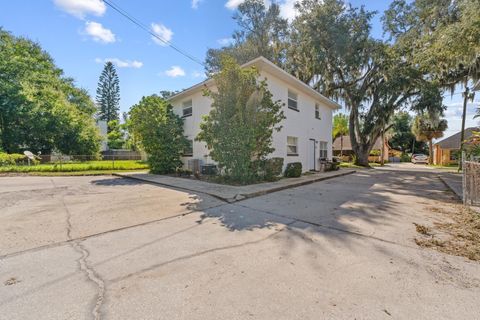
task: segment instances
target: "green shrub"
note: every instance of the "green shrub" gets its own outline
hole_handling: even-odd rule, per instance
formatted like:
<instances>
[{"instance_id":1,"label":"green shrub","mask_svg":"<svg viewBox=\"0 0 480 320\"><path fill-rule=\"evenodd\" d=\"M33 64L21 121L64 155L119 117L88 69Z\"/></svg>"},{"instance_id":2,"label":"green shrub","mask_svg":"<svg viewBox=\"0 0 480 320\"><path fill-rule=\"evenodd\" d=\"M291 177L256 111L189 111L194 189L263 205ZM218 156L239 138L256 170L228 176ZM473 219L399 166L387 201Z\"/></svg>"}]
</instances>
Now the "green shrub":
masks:
<instances>
[{"instance_id":1,"label":"green shrub","mask_svg":"<svg viewBox=\"0 0 480 320\"><path fill-rule=\"evenodd\" d=\"M284 158L274 157L276 158L267 159L265 162L265 180L270 181L275 180L282 172L284 162Z\"/></svg>"},{"instance_id":2,"label":"green shrub","mask_svg":"<svg viewBox=\"0 0 480 320\"><path fill-rule=\"evenodd\" d=\"M130 127L132 132L139 141L149 156L148 161L152 173L165 174L175 173L177 168L182 166L181 158L185 149L188 145L188 140L185 138L183 130L183 119L173 112L173 106L158 96L152 95L153 96L143 97L140 102L132 107L129 113L131 122Z\"/></svg>"},{"instance_id":3,"label":"green shrub","mask_svg":"<svg viewBox=\"0 0 480 320\"><path fill-rule=\"evenodd\" d=\"M400 161L403 162L409 162L411 161L411 157L407 154L403 153L400 157Z\"/></svg>"},{"instance_id":4,"label":"green shrub","mask_svg":"<svg viewBox=\"0 0 480 320\"><path fill-rule=\"evenodd\" d=\"M296 162L292 163L288 163L286 167L284 175L286 176L284 177L300 177L302 172L302 164L299 162Z\"/></svg>"},{"instance_id":5,"label":"green shrub","mask_svg":"<svg viewBox=\"0 0 480 320\"><path fill-rule=\"evenodd\" d=\"M27 161L27 157L25 155L21 154L14 154L0 153L0 166L11 166L16 165L24 161Z\"/></svg>"},{"instance_id":6,"label":"green shrub","mask_svg":"<svg viewBox=\"0 0 480 320\"><path fill-rule=\"evenodd\" d=\"M370 155L371 156L380 156L381 154L381 150L371 150Z\"/></svg>"}]
</instances>

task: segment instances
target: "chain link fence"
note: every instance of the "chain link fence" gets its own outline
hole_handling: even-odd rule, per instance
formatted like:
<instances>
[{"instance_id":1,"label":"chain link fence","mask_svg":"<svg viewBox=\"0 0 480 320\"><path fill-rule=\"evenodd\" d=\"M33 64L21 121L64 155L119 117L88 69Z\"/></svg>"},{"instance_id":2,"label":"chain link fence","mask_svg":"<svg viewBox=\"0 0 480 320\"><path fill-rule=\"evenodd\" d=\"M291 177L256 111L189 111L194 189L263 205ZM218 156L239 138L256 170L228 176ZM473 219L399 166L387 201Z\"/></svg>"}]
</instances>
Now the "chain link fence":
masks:
<instances>
[{"instance_id":1,"label":"chain link fence","mask_svg":"<svg viewBox=\"0 0 480 320\"><path fill-rule=\"evenodd\" d=\"M463 170L463 201L465 205L474 206L480 206L480 163L472 161L464 161L462 166Z\"/></svg>"}]
</instances>

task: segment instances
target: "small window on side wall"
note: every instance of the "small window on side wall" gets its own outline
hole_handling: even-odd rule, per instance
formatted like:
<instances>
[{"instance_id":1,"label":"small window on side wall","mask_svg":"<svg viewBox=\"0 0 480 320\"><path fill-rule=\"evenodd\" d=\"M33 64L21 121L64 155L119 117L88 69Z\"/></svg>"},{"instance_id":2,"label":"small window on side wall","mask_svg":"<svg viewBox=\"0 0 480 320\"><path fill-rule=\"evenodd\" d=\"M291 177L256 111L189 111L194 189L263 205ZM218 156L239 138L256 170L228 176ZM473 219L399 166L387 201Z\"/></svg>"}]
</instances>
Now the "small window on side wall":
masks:
<instances>
[{"instance_id":1,"label":"small window on side wall","mask_svg":"<svg viewBox=\"0 0 480 320\"><path fill-rule=\"evenodd\" d=\"M321 120L320 111L320 107L318 103L316 103L315 106L315 118Z\"/></svg>"},{"instance_id":2,"label":"small window on side wall","mask_svg":"<svg viewBox=\"0 0 480 320\"><path fill-rule=\"evenodd\" d=\"M182 106L183 110L183 117L187 117L192 115L192 100L188 100L188 101L183 102Z\"/></svg>"},{"instance_id":3,"label":"small window on side wall","mask_svg":"<svg viewBox=\"0 0 480 320\"><path fill-rule=\"evenodd\" d=\"M184 148L183 155L184 156L188 157L189 156L193 156L193 140L189 139L188 142L187 146Z\"/></svg>"},{"instance_id":4,"label":"small window on side wall","mask_svg":"<svg viewBox=\"0 0 480 320\"><path fill-rule=\"evenodd\" d=\"M290 156L297 156L298 154L298 138L296 137L288 136L287 139L287 155Z\"/></svg>"},{"instance_id":5,"label":"small window on side wall","mask_svg":"<svg viewBox=\"0 0 480 320\"><path fill-rule=\"evenodd\" d=\"M298 110L298 95L294 92L290 90L288 90L288 108L299 111Z\"/></svg>"}]
</instances>

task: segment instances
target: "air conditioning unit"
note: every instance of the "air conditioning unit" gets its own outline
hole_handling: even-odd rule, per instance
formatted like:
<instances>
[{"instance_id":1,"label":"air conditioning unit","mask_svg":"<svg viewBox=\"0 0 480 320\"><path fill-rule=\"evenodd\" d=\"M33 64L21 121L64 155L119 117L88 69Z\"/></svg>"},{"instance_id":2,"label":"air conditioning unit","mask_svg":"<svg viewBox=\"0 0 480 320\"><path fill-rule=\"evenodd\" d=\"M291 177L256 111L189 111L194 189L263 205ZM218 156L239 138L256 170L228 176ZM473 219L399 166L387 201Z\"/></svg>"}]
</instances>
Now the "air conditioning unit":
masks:
<instances>
[{"instance_id":1,"label":"air conditioning unit","mask_svg":"<svg viewBox=\"0 0 480 320\"><path fill-rule=\"evenodd\" d=\"M204 162L200 159L189 159L187 163L187 169L191 171L193 173L199 172L201 171L201 167L203 163Z\"/></svg>"}]
</instances>

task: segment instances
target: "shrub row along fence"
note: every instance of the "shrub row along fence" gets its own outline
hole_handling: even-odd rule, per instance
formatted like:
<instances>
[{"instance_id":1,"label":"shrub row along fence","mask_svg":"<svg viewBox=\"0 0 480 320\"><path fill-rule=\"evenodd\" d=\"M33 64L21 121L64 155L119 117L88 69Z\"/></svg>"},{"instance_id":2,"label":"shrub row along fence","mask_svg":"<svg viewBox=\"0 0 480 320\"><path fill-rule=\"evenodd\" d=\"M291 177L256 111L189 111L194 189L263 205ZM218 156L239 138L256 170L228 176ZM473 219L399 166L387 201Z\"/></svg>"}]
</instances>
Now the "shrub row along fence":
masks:
<instances>
[{"instance_id":1,"label":"shrub row along fence","mask_svg":"<svg viewBox=\"0 0 480 320\"><path fill-rule=\"evenodd\" d=\"M465 205L474 206L480 206L480 163L471 161L463 161L463 201Z\"/></svg>"}]
</instances>

